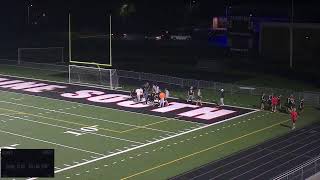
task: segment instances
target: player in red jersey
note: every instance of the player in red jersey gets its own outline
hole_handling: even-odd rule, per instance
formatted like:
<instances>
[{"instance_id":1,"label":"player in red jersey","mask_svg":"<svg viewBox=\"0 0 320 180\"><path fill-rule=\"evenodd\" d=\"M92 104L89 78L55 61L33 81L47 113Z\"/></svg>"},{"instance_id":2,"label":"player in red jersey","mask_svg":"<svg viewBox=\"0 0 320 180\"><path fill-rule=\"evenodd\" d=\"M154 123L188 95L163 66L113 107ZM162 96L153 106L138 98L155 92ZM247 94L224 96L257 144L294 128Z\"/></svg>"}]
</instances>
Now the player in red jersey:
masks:
<instances>
[{"instance_id":1,"label":"player in red jersey","mask_svg":"<svg viewBox=\"0 0 320 180\"><path fill-rule=\"evenodd\" d=\"M276 96L272 95L271 103L272 107L272 112L276 112L276 108L277 106L278 100Z\"/></svg>"},{"instance_id":2,"label":"player in red jersey","mask_svg":"<svg viewBox=\"0 0 320 180\"><path fill-rule=\"evenodd\" d=\"M295 128L295 124L298 117L298 112L297 114L296 108L293 108L290 113L291 113L292 126L292 130L296 129Z\"/></svg>"}]
</instances>

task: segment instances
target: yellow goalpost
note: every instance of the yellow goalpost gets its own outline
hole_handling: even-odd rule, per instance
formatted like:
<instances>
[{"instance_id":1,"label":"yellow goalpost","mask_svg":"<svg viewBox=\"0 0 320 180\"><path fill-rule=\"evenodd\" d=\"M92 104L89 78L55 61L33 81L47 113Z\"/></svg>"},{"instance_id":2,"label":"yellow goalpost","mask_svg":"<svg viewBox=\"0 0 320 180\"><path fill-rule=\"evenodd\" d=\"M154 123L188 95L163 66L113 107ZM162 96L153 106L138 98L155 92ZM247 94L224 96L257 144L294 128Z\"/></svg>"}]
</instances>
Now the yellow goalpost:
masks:
<instances>
[{"instance_id":1,"label":"yellow goalpost","mask_svg":"<svg viewBox=\"0 0 320 180\"><path fill-rule=\"evenodd\" d=\"M69 12L69 31L68 35L69 39L69 64L88 65L97 66L98 68L103 67L105 68L110 67L108 68L112 67L112 20L111 22L112 18L110 14L109 16L109 51L109 63L107 64L99 63L92 61L91 61L73 60L72 55L72 41L71 34L72 36L71 23L71 15Z\"/></svg>"}]
</instances>

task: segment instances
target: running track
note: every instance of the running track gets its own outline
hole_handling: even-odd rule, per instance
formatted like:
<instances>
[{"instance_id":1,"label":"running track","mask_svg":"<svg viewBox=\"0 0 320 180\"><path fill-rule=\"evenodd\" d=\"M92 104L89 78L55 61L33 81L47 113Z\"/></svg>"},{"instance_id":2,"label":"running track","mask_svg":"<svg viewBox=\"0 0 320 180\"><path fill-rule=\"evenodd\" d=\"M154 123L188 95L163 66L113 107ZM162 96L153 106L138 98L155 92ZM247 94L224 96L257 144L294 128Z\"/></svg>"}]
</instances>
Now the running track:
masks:
<instances>
[{"instance_id":1,"label":"running track","mask_svg":"<svg viewBox=\"0 0 320 180\"><path fill-rule=\"evenodd\" d=\"M287 171L320 154L320 123L291 132L286 135L266 142L251 148L232 155L221 160L212 162L203 166L170 179L173 180L182 180L191 179L195 180L212 179L228 179L247 180L254 179L256 180L271 179L276 176Z\"/></svg>"}]
</instances>

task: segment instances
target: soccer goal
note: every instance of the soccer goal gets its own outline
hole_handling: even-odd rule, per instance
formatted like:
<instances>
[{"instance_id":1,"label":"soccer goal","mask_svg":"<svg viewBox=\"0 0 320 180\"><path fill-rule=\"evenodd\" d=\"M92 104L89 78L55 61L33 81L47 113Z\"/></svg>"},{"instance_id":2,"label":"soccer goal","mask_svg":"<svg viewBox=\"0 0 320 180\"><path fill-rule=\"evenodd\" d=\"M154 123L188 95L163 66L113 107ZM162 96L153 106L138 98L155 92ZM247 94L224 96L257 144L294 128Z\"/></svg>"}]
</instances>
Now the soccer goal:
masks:
<instances>
[{"instance_id":1,"label":"soccer goal","mask_svg":"<svg viewBox=\"0 0 320 180\"><path fill-rule=\"evenodd\" d=\"M69 65L69 83L83 84L87 84L97 86L102 86L107 87L113 89L117 89L119 86L119 78L117 74L117 70L115 69L109 69L97 67L91 67L75 65Z\"/></svg>"},{"instance_id":2,"label":"soccer goal","mask_svg":"<svg viewBox=\"0 0 320 180\"><path fill-rule=\"evenodd\" d=\"M18 48L18 64L22 64L23 62L36 63L56 64L59 64L64 63L64 47L48 47L44 48Z\"/></svg>"}]
</instances>

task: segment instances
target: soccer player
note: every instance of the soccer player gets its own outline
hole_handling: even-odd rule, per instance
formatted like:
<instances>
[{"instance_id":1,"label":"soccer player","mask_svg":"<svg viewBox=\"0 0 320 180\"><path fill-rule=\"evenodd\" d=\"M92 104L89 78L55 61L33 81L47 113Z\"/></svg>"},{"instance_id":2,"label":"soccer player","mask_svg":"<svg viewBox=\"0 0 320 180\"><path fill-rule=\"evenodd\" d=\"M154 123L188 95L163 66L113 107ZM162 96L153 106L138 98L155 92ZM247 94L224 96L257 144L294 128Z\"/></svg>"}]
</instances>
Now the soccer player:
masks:
<instances>
[{"instance_id":1,"label":"soccer player","mask_svg":"<svg viewBox=\"0 0 320 180\"><path fill-rule=\"evenodd\" d=\"M267 100L266 97L265 93L263 93L261 97L261 110L264 110L265 105Z\"/></svg>"},{"instance_id":2,"label":"soccer player","mask_svg":"<svg viewBox=\"0 0 320 180\"><path fill-rule=\"evenodd\" d=\"M225 94L224 93L224 89L221 89L220 92L220 105L224 105L224 100Z\"/></svg>"},{"instance_id":3,"label":"soccer player","mask_svg":"<svg viewBox=\"0 0 320 180\"><path fill-rule=\"evenodd\" d=\"M187 102L191 101L192 104L194 97L194 93L193 86L191 86L188 92L188 95Z\"/></svg>"},{"instance_id":4,"label":"soccer player","mask_svg":"<svg viewBox=\"0 0 320 180\"><path fill-rule=\"evenodd\" d=\"M165 105L165 100L166 96L164 92L160 92L159 95L160 102L159 107L164 107Z\"/></svg>"},{"instance_id":5,"label":"soccer player","mask_svg":"<svg viewBox=\"0 0 320 180\"><path fill-rule=\"evenodd\" d=\"M133 101L135 101L137 96L136 97L136 93L135 89L131 89L133 90L130 92L130 95Z\"/></svg>"},{"instance_id":6,"label":"soccer player","mask_svg":"<svg viewBox=\"0 0 320 180\"><path fill-rule=\"evenodd\" d=\"M156 94L159 94L160 93L160 89L158 85L156 85Z\"/></svg>"},{"instance_id":7,"label":"soccer player","mask_svg":"<svg viewBox=\"0 0 320 180\"><path fill-rule=\"evenodd\" d=\"M143 86L143 97L145 101L145 104L147 104L148 95L150 88L150 86L148 82L146 82Z\"/></svg>"},{"instance_id":8,"label":"soccer player","mask_svg":"<svg viewBox=\"0 0 320 180\"><path fill-rule=\"evenodd\" d=\"M276 96L272 95L271 103L272 107L271 105L271 110L272 112L276 112L277 110L278 98Z\"/></svg>"},{"instance_id":9,"label":"soccer player","mask_svg":"<svg viewBox=\"0 0 320 180\"><path fill-rule=\"evenodd\" d=\"M155 96L155 92L150 92L152 93L148 95L148 97L147 101L150 102L154 107L155 103L154 105Z\"/></svg>"},{"instance_id":10,"label":"soccer player","mask_svg":"<svg viewBox=\"0 0 320 180\"><path fill-rule=\"evenodd\" d=\"M302 113L304 109L304 99L302 99L300 100L299 109L300 113Z\"/></svg>"},{"instance_id":11,"label":"soccer player","mask_svg":"<svg viewBox=\"0 0 320 180\"><path fill-rule=\"evenodd\" d=\"M290 98L289 107L291 110L296 107L295 103L295 99L293 95L290 95Z\"/></svg>"},{"instance_id":12,"label":"soccer player","mask_svg":"<svg viewBox=\"0 0 320 180\"><path fill-rule=\"evenodd\" d=\"M170 94L168 89L166 87L165 90L165 106L166 106L170 105L168 103L168 99Z\"/></svg>"},{"instance_id":13,"label":"soccer player","mask_svg":"<svg viewBox=\"0 0 320 180\"><path fill-rule=\"evenodd\" d=\"M277 104L279 108L279 111L281 111L282 107L281 103L281 99L282 95L279 95L277 98Z\"/></svg>"},{"instance_id":14,"label":"soccer player","mask_svg":"<svg viewBox=\"0 0 320 180\"><path fill-rule=\"evenodd\" d=\"M292 126L292 130L296 129L295 128L295 124L298 117L298 113L296 112L296 108L294 108L291 110L291 114Z\"/></svg>"},{"instance_id":15,"label":"soccer player","mask_svg":"<svg viewBox=\"0 0 320 180\"><path fill-rule=\"evenodd\" d=\"M268 98L267 102L270 109L272 110L272 96L274 95L269 95Z\"/></svg>"},{"instance_id":16,"label":"soccer player","mask_svg":"<svg viewBox=\"0 0 320 180\"><path fill-rule=\"evenodd\" d=\"M199 88L197 92L197 100L196 105L198 105L202 106L202 96L200 88Z\"/></svg>"},{"instance_id":17,"label":"soccer player","mask_svg":"<svg viewBox=\"0 0 320 180\"><path fill-rule=\"evenodd\" d=\"M156 93L157 87L154 83L152 86L152 92Z\"/></svg>"},{"instance_id":18,"label":"soccer player","mask_svg":"<svg viewBox=\"0 0 320 180\"><path fill-rule=\"evenodd\" d=\"M143 92L142 88L139 88L137 89L136 90L137 102L140 102L141 101L141 97L143 94Z\"/></svg>"}]
</instances>

